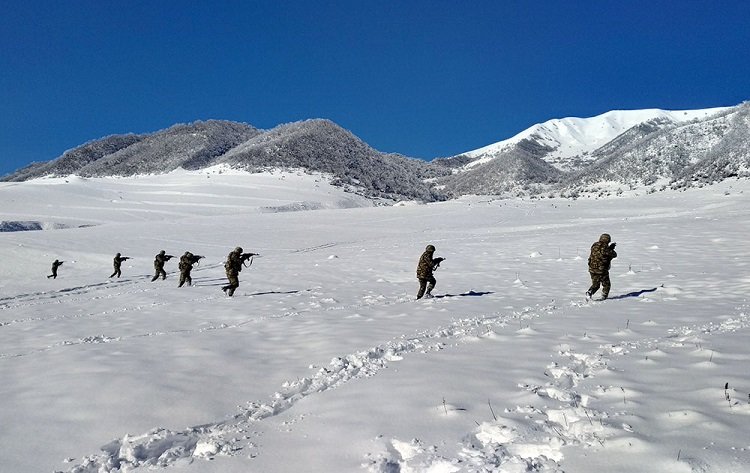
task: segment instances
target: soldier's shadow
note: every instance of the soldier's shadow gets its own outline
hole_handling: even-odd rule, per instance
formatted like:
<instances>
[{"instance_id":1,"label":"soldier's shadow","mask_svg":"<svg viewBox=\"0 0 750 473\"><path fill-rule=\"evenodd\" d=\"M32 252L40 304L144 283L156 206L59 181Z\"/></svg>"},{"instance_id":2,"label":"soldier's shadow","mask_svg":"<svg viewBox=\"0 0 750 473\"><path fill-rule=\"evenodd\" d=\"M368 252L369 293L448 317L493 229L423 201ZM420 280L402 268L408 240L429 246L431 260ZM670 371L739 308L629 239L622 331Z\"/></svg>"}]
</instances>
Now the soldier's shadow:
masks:
<instances>
[{"instance_id":1,"label":"soldier's shadow","mask_svg":"<svg viewBox=\"0 0 750 473\"><path fill-rule=\"evenodd\" d=\"M656 287L648 289L644 289L612 297L609 298L610 300L625 299L625 298L638 297L643 294L657 291L658 287Z\"/></svg>"},{"instance_id":2,"label":"soldier's shadow","mask_svg":"<svg viewBox=\"0 0 750 473\"><path fill-rule=\"evenodd\" d=\"M279 294L294 294L299 293L299 290L293 290L289 291L271 291L263 292L251 293L245 294L248 296L258 296L262 295Z\"/></svg>"},{"instance_id":3,"label":"soldier's shadow","mask_svg":"<svg viewBox=\"0 0 750 473\"><path fill-rule=\"evenodd\" d=\"M482 296L495 293L493 291L486 291L478 292L473 290L465 293L457 294L452 294L448 293L441 295L436 295L433 297L437 299L442 298L457 297L478 296Z\"/></svg>"}]
</instances>

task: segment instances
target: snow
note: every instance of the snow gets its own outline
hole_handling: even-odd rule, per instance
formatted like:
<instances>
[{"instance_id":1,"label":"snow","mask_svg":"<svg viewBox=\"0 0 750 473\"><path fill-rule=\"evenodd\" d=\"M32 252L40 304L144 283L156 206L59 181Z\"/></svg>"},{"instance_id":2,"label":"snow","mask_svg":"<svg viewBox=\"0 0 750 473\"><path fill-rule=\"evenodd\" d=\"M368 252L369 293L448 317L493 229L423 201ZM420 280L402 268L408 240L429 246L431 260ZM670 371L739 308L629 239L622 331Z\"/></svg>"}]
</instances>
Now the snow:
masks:
<instances>
[{"instance_id":1,"label":"snow","mask_svg":"<svg viewBox=\"0 0 750 473\"><path fill-rule=\"evenodd\" d=\"M498 154L524 139L534 137L539 143L555 149L543 159L553 164L564 163L567 159L591 152L611 141L619 135L636 125L655 119L667 119L674 123L682 123L697 119L703 119L728 109L728 106L708 109L671 111L658 109L626 110L613 110L597 116L588 118L571 117L549 120L543 123L536 124L512 137L463 154L471 158L479 158L465 165L468 168L491 161Z\"/></svg>"},{"instance_id":2,"label":"snow","mask_svg":"<svg viewBox=\"0 0 750 473\"><path fill-rule=\"evenodd\" d=\"M0 184L0 220L66 224L65 228L0 233L0 472L132 472L149 471L202 472L517 472L750 471L750 382L747 378L750 286L748 181L729 180L715 187L598 199L499 200L476 197L425 205L379 206L327 184L324 176L280 172L261 175L178 171L164 176L112 179L52 179ZM613 287L609 300L585 302L587 248L605 231L619 244L611 272ZM193 272L194 287L177 288L176 261L167 262L168 280L151 283L153 257L161 248L176 256L187 250L207 256ZM436 298L416 301L415 265L426 244L434 244L445 259L437 274ZM237 245L262 255L240 274L241 285L232 299L222 295L223 259ZM120 279L107 280L117 251L129 256ZM55 280L45 278L55 257L66 261Z\"/></svg>"}]
</instances>

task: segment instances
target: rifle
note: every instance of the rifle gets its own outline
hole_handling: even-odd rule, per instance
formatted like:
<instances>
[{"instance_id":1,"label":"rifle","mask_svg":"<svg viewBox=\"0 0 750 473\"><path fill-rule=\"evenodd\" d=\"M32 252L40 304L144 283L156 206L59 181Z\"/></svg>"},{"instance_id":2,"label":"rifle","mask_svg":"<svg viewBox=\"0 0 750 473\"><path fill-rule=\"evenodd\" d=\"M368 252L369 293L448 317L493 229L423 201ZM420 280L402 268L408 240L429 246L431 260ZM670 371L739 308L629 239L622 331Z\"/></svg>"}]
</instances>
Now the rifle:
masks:
<instances>
[{"instance_id":1,"label":"rifle","mask_svg":"<svg viewBox=\"0 0 750 473\"><path fill-rule=\"evenodd\" d=\"M440 266L441 262L445 260L445 258L443 257L438 257L440 258L435 258L433 261L433 271L437 270Z\"/></svg>"},{"instance_id":2,"label":"rifle","mask_svg":"<svg viewBox=\"0 0 750 473\"><path fill-rule=\"evenodd\" d=\"M243 253L240 258L241 264L242 262L243 267L247 267L248 266L244 263L249 259L250 259L250 265L252 265L252 257L260 254L256 253L248 252L250 253Z\"/></svg>"}]
</instances>

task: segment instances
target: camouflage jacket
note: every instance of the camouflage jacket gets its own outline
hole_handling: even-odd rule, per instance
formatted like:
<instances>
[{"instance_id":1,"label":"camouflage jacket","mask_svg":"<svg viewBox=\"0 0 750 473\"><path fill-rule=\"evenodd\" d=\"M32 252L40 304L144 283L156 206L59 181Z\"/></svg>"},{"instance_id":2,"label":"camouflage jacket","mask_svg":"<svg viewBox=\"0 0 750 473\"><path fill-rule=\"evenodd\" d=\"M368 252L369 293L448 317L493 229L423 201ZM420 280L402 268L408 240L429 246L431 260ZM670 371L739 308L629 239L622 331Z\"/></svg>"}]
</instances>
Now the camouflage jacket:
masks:
<instances>
[{"instance_id":1,"label":"camouflage jacket","mask_svg":"<svg viewBox=\"0 0 750 473\"><path fill-rule=\"evenodd\" d=\"M431 277L433 273L435 265L439 263L442 259L441 258L433 259L434 252L429 251L425 251L420 258L418 264L416 272L417 278L422 279Z\"/></svg>"},{"instance_id":2,"label":"camouflage jacket","mask_svg":"<svg viewBox=\"0 0 750 473\"><path fill-rule=\"evenodd\" d=\"M182 255L178 265L178 269L182 272L192 270L193 264L197 263L201 256L189 254L187 255Z\"/></svg>"},{"instance_id":3,"label":"camouflage jacket","mask_svg":"<svg viewBox=\"0 0 750 473\"><path fill-rule=\"evenodd\" d=\"M155 256L154 265L155 269L160 270L158 269L163 269L165 262L169 260L174 256L170 255L164 255L158 254Z\"/></svg>"},{"instance_id":4,"label":"camouflage jacket","mask_svg":"<svg viewBox=\"0 0 750 473\"><path fill-rule=\"evenodd\" d=\"M617 255L612 244L605 241L597 241L592 246L590 255L588 260L589 270L591 273L598 274L603 274L609 271L611 262L611 260L617 257Z\"/></svg>"},{"instance_id":5,"label":"camouflage jacket","mask_svg":"<svg viewBox=\"0 0 750 473\"><path fill-rule=\"evenodd\" d=\"M238 273L241 272L243 260L242 259L242 253L235 251L229 252L229 254L225 263L225 270L228 272Z\"/></svg>"},{"instance_id":6,"label":"camouflage jacket","mask_svg":"<svg viewBox=\"0 0 750 473\"><path fill-rule=\"evenodd\" d=\"M121 257L115 256L113 260L113 263L115 267L120 267L122 262L127 260L131 258L129 257L125 257L119 256Z\"/></svg>"}]
</instances>

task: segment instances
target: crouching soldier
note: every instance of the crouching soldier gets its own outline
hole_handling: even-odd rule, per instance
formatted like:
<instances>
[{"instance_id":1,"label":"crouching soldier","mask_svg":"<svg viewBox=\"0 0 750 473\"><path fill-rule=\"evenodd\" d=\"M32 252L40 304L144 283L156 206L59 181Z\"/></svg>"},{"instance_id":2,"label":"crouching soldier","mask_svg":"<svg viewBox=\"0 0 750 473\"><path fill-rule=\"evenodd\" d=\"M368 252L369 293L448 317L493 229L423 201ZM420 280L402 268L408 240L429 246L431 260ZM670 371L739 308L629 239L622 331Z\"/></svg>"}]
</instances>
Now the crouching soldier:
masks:
<instances>
[{"instance_id":1,"label":"crouching soldier","mask_svg":"<svg viewBox=\"0 0 750 473\"><path fill-rule=\"evenodd\" d=\"M225 263L225 269L229 284L221 288L228 296L232 296L237 288L239 287L239 274L244 266L244 263L253 256L257 255L257 253L243 253L242 247L238 247L229 254Z\"/></svg>"},{"instance_id":2,"label":"crouching soldier","mask_svg":"<svg viewBox=\"0 0 750 473\"><path fill-rule=\"evenodd\" d=\"M188 251L186 251L180 258L179 262L178 267L180 271L180 279L178 287L182 287L185 282L187 282L188 286L192 286L192 282L191 273L194 264L205 256L195 255Z\"/></svg>"},{"instance_id":3,"label":"crouching soldier","mask_svg":"<svg viewBox=\"0 0 750 473\"><path fill-rule=\"evenodd\" d=\"M154 263L155 273L151 281L153 282L161 276L162 280L166 279L166 273L164 267L165 262L169 260L175 256L165 254L165 250L161 250L155 257Z\"/></svg>"},{"instance_id":4,"label":"crouching soldier","mask_svg":"<svg viewBox=\"0 0 750 473\"><path fill-rule=\"evenodd\" d=\"M58 268L63 264L63 261L60 261L56 259L52 264L51 270L52 274L48 275L47 278L51 278L56 279L57 275Z\"/></svg>"},{"instance_id":5,"label":"crouching soldier","mask_svg":"<svg viewBox=\"0 0 750 473\"><path fill-rule=\"evenodd\" d=\"M445 258L433 258L435 247L432 245L428 245L419 260L416 273L420 286L417 296L417 300L425 296L429 298L433 297L431 293L432 289L435 287L436 283L433 273Z\"/></svg>"},{"instance_id":6,"label":"crouching soldier","mask_svg":"<svg viewBox=\"0 0 750 473\"><path fill-rule=\"evenodd\" d=\"M113 260L114 271L109 277L111 278L115 276L118 278L121 276L121 263L127 260L131 258L129 257L125 257L121 256L121 253L117 252Z\"/></svg>"},{"instance_id":7,"label":"crouching soldier","mask_svg":"<svg viewBox=\"0 0 750 473\"><path fill-rule=\"evenodd\" d=\"M598 291L601 284L602 290L602 300L607 299L611 286L609 275L611 260L617 257L617 253L615 251L616 243L610 243L611 239L610 235L605 233L600 236L599 240L592 245L590 255L588 261L589 271L592 283L586 294L589 299Z\"/></svg>"}]
</instances>

